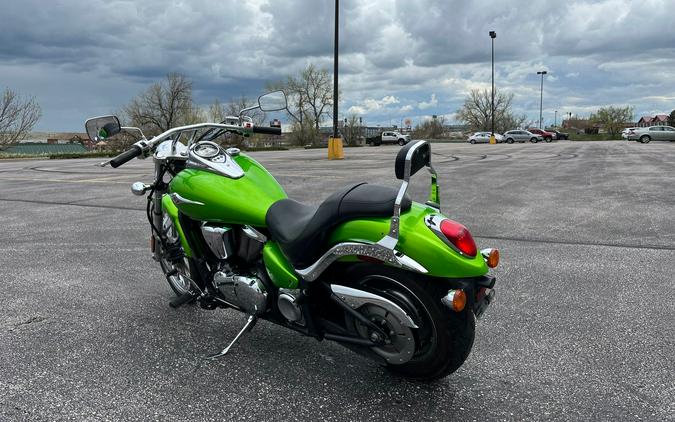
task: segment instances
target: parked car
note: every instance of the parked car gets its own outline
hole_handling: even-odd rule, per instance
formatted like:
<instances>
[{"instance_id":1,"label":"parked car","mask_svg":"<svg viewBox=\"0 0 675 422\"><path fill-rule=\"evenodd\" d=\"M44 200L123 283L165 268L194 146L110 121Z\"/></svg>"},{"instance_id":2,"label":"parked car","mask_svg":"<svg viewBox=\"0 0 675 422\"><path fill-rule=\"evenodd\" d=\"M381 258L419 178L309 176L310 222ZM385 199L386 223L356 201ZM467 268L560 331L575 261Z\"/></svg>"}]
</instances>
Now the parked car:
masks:
<instances>
[{"instance_id":1,"label":"parked car","mask_svg":"<svg viewBox=\"0 0 675 422\"><path fill-rule=\"evenodd\" d=\"M628 136L629 134L639 128L635 127L630 127L632 128L627 128L623 129L621 133L622 139L627 140L628 140Z\"/></svg>"},{"instance_id":2,"label":"parked car","mask_svg":"<svg viewBox=\"0 0 675 422\"><path fill-rule=\"evenodd\" d=\"M634 140L643 143L647 143L653 140L675 141L675 128L668 126L653 126L649 127L632 128L634 129L628 133L627 138L629 140Z\"/></svg>"},{"instance_id":3,"label":"parked car","mask_svg":"<svg viewBox=\"0 0 675 422\"><path fill-rule=\"evenodd\" d=\"M559 140L568 140L569 138L569 133L566 133L555 130L548 129L547 131L550 132L554 134L554 139Z\"/></svg>"},{"instance_id":4,"label":"parked car","mask_svg":"<svg viewBox=\"0 0 675 422\"><path fill-rule=\"evenodd\" d=\"M400 145L406 145L410 140L410 135L404 135L399 132L395 131L385 131L379 135L372 137L366 139L366 143L378 146L384 143L397 143Z\"/></svg>"},{"instance_id":5,"label":"parked car","mask_svg":"<svg viewBox=\"0 0 675 422\"><path fill-rule=\"evenodd\" d=\"M537 128L529 128L528 131L534 134L540 135L546 142L551 142L554 138L554 133ZM538 141L533 141L536 142Z\"/></svg>"},{"instance_id":6,"label":"parked car","mask_svg":"<svg viewBox=\"0 0 675 422\"><path fill-rule=\"evenodd\" d=\"M535 143L543 140L543 137L540 135L532 133L526 130L512 130L504 133L503 137L504 137L506 143L523 142L529 141Z\"/></svg>"},{"instance_id":7,"label":"parked car","mask_svg":"<svg viewBox=\"0 0 675 422\"><path fill-rule=\"evenodd\" d=\"M481 143L489 143L491 135L491 132L477 132L469 137L468 142L472 144ZM497 143L501 143L505 140L502 134L495 133L495 138Z\"/></svg>"}]
</instances>

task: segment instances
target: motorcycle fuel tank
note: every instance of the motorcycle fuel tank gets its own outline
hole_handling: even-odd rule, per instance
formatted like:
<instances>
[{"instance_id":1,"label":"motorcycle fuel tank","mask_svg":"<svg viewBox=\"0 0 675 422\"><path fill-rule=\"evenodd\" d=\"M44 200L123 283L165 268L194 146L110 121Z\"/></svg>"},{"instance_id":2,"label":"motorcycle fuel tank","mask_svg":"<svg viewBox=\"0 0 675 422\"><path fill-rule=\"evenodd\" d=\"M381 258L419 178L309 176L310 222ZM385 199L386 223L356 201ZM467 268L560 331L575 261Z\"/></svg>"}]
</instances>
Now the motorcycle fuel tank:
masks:
<instances>
[{"instance_id":1,"label":"motorcycle fuel tank","mask_svg":"<svg viewBox=\"0 0 675 422\"><path fill-rule=\"evenodd\" d=\"M196 220L265 227L265 216L268 209L274 202L287 197L286 193L276 180L263 166L253 159L243 154L232 158L243 169L244 175L238 178L230 178L204 169L190 168L183 170L174 177L170 183L169 190L170 194L176 193L182 198L188 200L177 204L178 209L187 216Z\"/></svg>"}]
</instances>

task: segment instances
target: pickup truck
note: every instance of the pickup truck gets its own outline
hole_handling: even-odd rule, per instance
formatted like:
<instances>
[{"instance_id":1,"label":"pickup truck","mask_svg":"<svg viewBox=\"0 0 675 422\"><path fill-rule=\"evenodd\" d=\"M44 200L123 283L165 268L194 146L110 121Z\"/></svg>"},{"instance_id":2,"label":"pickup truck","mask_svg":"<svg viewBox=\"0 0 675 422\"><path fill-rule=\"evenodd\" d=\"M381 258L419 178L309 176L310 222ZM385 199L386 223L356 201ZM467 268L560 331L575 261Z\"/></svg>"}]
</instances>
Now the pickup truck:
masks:
<instances>
[{"instance_id":1,"label":"pickup truck","mask_svg":"<svg viewBox=\"0 0 675 422\"><path fill-rule=\"evenodd\" d=\"M395 131L384 131L379 135L367 138L366 141L367 144L371 144L377 146L381 145L383 143L397 143L402 146L406 144L410 141L410 135L404 135L399 132Z\"/></svg>"}]
</instances>

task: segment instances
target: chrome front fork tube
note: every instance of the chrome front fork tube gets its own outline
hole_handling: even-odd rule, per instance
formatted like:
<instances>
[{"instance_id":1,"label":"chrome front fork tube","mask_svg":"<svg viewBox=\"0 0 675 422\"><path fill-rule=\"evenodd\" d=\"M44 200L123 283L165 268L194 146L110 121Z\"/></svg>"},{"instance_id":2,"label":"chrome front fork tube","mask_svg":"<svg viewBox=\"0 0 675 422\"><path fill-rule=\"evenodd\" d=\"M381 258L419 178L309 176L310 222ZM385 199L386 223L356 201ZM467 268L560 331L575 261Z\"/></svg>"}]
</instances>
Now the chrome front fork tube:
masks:
<instances>
[{"instance_id":1,"label":"chrome front fork tube","mask_svg":"<svg viewBox=\"0 0 675 422\"><path fill-rule=\"evenodd\" d=\"M159 236L163 235L162 230L163 230L162 197L166 190L163 180L160 179L163 163L158 160L155 160L155 188L153 194L152 218L154 227L160 232ZM158 238L158 234L153 231L153 236L155 237L154 246L155 244L154 255L155 260L161 259L161 248L162 242L160 238Z\"/></svg>"}]
</instances>

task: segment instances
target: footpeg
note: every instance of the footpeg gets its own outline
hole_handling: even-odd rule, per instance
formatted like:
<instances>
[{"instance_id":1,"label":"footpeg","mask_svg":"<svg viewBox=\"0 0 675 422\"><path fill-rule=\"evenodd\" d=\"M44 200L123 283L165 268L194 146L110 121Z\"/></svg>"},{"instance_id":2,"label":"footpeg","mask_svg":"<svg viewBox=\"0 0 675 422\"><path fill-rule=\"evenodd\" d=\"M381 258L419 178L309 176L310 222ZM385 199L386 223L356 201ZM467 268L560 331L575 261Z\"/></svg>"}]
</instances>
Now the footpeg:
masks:
<instances>
[{"instance_id":1,"label":"footpeg","mask_svg":"<svg viewBox=\"0 0 675 422\"><path fill-rule=\"evenodd\" d=\"M191 294L193 293L185 293L184 295L178 296L172 300L170 301L169 305L174 309L195 300L198 296Z\"/></svg>"},{"instance_id":2,"label":"footpeg","mask_svg":"<svg viewBox=\"0 0 675 422\"><path fill-rule=\"evenodd\" d=\"M210 359L215 359L224 356L228 353L230 349L240 338L244 334L252 329L255 325L257 321L257 317L254 315L250 315L245 325L244 326L230 344L219 353L207 357Z\"/></svg>"}]
</instances>

